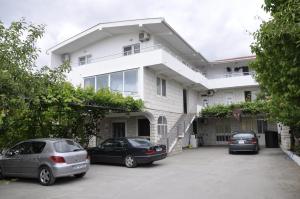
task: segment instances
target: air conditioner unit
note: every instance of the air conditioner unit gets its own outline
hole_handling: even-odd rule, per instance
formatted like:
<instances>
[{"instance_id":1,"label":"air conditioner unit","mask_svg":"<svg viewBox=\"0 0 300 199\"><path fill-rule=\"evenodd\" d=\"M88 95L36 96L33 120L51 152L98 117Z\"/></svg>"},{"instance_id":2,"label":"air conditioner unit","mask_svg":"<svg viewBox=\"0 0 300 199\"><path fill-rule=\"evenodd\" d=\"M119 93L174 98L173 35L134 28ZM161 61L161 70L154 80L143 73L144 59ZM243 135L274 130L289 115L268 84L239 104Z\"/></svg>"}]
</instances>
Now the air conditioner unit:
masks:
<instances>
[{"instance_id":1,"label":"air conditioner unit","mask_svg":"<svg viewBox=\"0 0 300 199\"><path fill-rule=\"evenodd\" d=\"M207 93L208 96L213 96L215 92L214 90L208 90Z\"/></svg>"},{"instance_id":2,"label":"air conditioner unit","mask_svg":"<svg viewBox=\"0 0 300 199\"><path fill-rule=\"evenodd\" d=\"M63 62L70 61L70 54L67 53L62 55L62 60Z\"/></svg>"},{"instance_id":3,"label":"air conditioner unit","mask_svg":"<svg viewBox=\"0 0 300 199\"><path fill-rule=\"evenodd\" d=\"M139 41L142 42L149 41L150 39L150 34L146 32L140 32L139 35Z\"/></svg>"}]
</instances>

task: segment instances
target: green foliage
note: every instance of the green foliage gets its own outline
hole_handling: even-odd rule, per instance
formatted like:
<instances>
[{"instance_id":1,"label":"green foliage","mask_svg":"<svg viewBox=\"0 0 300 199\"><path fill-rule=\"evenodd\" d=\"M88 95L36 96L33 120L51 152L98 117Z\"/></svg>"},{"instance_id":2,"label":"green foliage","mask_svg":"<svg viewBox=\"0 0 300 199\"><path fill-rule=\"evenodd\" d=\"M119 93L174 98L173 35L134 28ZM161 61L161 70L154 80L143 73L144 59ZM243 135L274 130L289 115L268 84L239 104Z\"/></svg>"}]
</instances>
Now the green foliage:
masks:
<instances>
[{"instance_id":1,"label":"green foliage","mask_svg":"<svg viewBox=\"0 0 300 199\"><path fill-rule=\"evenodd\" d=\"M254 35L255 41L251 46L252 52L256 54L256 60L250 65L256 72L256 79L265 90L268 96L270 103L270 116L273 120L281 122L291 127L300 127L300 24L300 0L265 0L265 4L264 9L271 14L271 20L262 23L259 30Z\"/></svg>"},{"instance_id":2,"label":"green foliage","mask_svg":"<svg viewBox=\"0 0 300 199\"><path fill-rule=\"evenodd\" d=\"M241 114L248 115L254 115L263 114L267 116L269 111L269 106L267 101L261 100L256 100L258 101L247 102L243 102L235 104L225 105L219 105L209 106L203 109L201 113L203 118L204 117L209 117L224 118L233 117L233 111L237 109L241 109Z\"/></svg>"},{"instance_id":3,"label":"green foliage","mask_svg":"<svg viewBox=\"0 0 300 199\"><path fill-rule=\"evenodd\" d=\"M39 51L35 45L37 41L43 34L44 26L36 26L23 21L13 23L7 29L0 21L0 149L11 145L21 140L32 138L51 137L63 137L76 139L84 145L88 143L89 139L99 131L99 127L101 120L109 111L114 110L124 112L129 112L140 111L143 107L143 102L140 100L135 100L131 97L124 97L120 94L111 92L108 90L101 90L96 93L90 89L75 88L69 83L65 81L65 73L70 70L69 63L65 63L59 67L54 69L45 66L39 70L34 65Z\"/></svg>"}]
</instances>

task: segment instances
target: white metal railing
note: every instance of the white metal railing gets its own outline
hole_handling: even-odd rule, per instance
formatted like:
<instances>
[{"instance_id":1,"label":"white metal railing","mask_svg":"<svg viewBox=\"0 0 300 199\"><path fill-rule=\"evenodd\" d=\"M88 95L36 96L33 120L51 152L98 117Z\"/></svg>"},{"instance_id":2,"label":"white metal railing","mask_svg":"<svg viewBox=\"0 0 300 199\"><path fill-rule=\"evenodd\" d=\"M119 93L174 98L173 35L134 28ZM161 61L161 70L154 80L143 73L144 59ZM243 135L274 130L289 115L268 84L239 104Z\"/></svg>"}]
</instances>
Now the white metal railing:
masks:
<instances>
[{"instance_id":1,"label":"white metal railing","mask_svg":"<svg viewBox=\"0 0 300 199\"><path fill-rule=\"evenodd\" d=\"M186 66L192 69L197 72L202 73L202 71L198 68L188 63L188 61L187 61L180 56L179 56L171 50L161 44L158 44L154 45L141 48L140 49L139 53L134 53L126 54L125 56L124 52L120 52L108 55L98 57L94 57L90 58L88 63L84 64L79 64L79 60L77 63L72 62L69 64L74 65L75 65L78 67L83 66L89 64L98 62L112 59L116 59L122 57L130 56L141 53L146 52L153 51L159 49L160 49L164 50L170 54L180 62Z\"/></svg>"},{"instance_id":2,"label":"white metal railing","mask_svg":"<svg viewBox=\"0 0 300 199\"><path fill-rule=\"evenodd\" d=\"M253 71L249 71L251 72L240 72L228 73L216 75L210 77L209 75L206 75L207 79L212 79L227 78L236 77L243 76L247 76L251 75L254 79L255 75L255 72Z\"/></svg>"}]
</instances>

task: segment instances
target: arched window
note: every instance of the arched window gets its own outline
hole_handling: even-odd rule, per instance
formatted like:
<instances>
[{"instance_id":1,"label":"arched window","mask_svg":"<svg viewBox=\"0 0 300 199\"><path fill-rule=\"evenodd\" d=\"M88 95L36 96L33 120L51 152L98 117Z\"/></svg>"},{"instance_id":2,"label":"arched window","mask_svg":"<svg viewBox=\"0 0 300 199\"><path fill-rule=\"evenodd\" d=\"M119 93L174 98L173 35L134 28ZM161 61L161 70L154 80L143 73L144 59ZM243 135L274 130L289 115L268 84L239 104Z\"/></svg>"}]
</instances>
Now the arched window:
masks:
<instances>
[{"instance_id":1,"label":"arched window","mask_svg":"<svg viewBox=\"0 0 300 199\"><path fill-rule=\"evenodd\" d=\"M165 136L167 135L167 120L165 116L159 116L158 121L157 127L158 131L158 135Z\"/></svg>"}]
</instances>

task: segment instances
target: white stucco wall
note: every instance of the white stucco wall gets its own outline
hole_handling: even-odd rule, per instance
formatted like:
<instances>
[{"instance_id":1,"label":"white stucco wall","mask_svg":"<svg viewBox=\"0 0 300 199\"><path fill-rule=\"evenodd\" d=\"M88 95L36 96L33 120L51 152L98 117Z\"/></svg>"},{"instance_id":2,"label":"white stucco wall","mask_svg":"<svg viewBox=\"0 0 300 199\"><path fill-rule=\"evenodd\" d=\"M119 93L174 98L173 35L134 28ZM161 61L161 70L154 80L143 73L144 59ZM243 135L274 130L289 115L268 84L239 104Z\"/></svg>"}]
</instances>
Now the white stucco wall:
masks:
<instances>
[{"instance_id":1,"label":"white stucco wall","mask_svg":"<svg viewBox=\"0 0 300 199\"><path fill-rule=\"evenodd\" d=\"M252 95L251 94L252 100L256 99L256 96L259 91L259 87L244 87L242 88L235 88L229 89L215 90L215 93L211 96L207 96L205 97L200 95L206 94L204 93L206 92L201 92L199 95L199 103L202 107L203 105L203 100L206 99L208 100L208 104L210 105L223 104L228 104L230 97L233 103L244 102L245 100L244 91L251 91Z\"/></svg>"}]
</instances>

